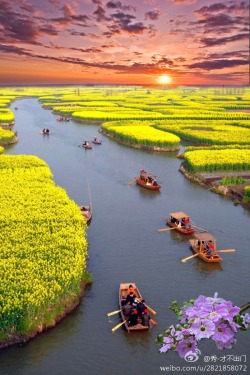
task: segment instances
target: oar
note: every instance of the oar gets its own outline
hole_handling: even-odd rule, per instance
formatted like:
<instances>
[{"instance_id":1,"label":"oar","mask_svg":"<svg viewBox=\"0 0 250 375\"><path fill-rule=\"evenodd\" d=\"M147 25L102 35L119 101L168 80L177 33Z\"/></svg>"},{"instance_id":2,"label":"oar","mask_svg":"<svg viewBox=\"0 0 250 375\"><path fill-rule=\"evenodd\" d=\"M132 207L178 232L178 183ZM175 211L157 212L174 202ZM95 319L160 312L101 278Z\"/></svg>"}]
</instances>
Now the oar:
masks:
<instances>
[{"instance_id":1,"label":"oar","mask_svg":"<svg viewBox=\"0 0 250 375\"><path fill-rule=\"evenodd\" d=\"M125 320L121 323L120 323L114 327L112 328L112 332L113 332L119 328L128 321Z\"/></svg>"},{"instance_id":2,"label":"oar","mask_svg":"<svg viewBox=\"0 0 250 375\"><path fill-rule=\"evenodd\" d=\"M128 185L130 185L136 181L136 178L133 179L133 180L128 183Z\"/></svg>"},{"instance_id":3,"label":"oar","mask_svg":"<svg viewBox=\"0 0 250 375\"><path fill-rule=\"evenodd\" d=\"M120 312L121 312L121 310L117 310L109 313L107 313L107 316L111 316L116 314Z\"/></svg>"},{"instance_id":4,"label":"oar","mask_svg":"<svg viewBox=\"0 0 250 375\"><path fill-rule=\"evenodd\" d=\"M223 250L219 250L216 252L234 252L237 250L235 249L227 249Z\"/></svg>"},{"instance_id":5,"label":"oar","mask_svg":"<svg viewBox=\"0 0 250 375\"><path fill-rule=\"evenodd\" d=\"M157 322L155 321L151 318L150 317L150 321L153 325L157 325Z\"/></svg>"},{"instance_id":6,"label":"oar","mask_svg":"<svg viewBox=\"0 0 250 375\"><path fill-rule=\"evenodd\" d=\"M158 229L158 232L161 232L175 229L178 227L171 227L173 228L168 228Z\"/></svg>"},{"instance_id":7,"label":"oar","mask_svg":"<svg viewBox=\"0 0 250 375\"><path fill-rule=\"evenodd\" d=\"M199 255L198 253L197 253L193 255L188 257L181 260L182 262L186 262L186 261L195 257Z\"/></svg>"},{"instance_id":8,"label":"oar","mask_svg":"<svg viewBox=\"0 0 250 375\"><path fill-rule=\"evenodd\" d=\"M153 315L156 315L156 312L151 308L147 305L145 303L145 305L148 309Z\"/></svg>"}]
</instances>

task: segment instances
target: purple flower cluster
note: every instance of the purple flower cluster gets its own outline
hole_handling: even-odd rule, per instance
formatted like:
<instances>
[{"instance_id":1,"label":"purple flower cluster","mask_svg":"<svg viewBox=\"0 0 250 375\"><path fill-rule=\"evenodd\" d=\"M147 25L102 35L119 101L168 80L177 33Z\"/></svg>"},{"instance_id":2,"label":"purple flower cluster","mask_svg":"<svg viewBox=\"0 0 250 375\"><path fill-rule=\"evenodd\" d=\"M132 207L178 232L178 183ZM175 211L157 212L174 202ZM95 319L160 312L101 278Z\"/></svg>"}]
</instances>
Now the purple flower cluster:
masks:
<instances>
[{"instance_id":1,"label":"purple flower cluster","mask_svg":"<svg viewBox=\"0 0 250 375\"><path fill-rule=\"evenodd\" d=\"M241 315L239 307L233 305L231 301L227 301L215 295L214 297L207 297L200 295L196 300L192 300L188 303L185 303L183 307L179 307L178 303L175 300L173 309L180 318L180 323L174 327L173 325L165 331L166 335L162 339L162 346L160 350L161 354L170 350L176 350L182 359L188 352L196 353L197 349L197 345L199 341L205 338L209 338L214 341L218 349L228 349L232 348L232 344L236 343L235 335L239 328L247 329L250 325L250 314Z\"/></svg>"}]
</instances>

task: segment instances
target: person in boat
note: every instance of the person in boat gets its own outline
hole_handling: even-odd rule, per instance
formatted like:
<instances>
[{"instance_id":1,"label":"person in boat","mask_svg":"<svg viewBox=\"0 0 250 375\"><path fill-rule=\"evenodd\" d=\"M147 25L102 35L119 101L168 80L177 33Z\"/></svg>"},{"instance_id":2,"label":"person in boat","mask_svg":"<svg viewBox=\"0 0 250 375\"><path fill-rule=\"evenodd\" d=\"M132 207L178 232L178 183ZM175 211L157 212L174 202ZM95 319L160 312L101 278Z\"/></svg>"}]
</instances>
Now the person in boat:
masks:
<instances>
[{"instance_id":1,"label":"person in boat","mask_svg":"<svg viewBox=\"0 0 250 375\"><path fill-rule=\"evenodd\" d=\"M129 300L122 308L123 313L125 317L129 318L131 316L132 310L132 304Z\"/></svg>"},{"instance_id":2,"label":"person in boat","mask_svg":"<svg viewBox=\"0 0 250 375\"><path fill-rule=\"evenodd\" d=\"M136 296L133 292L131 292L127 295L126 299L127 303L129 301L133 304L135 300Z\"/></svg>"},{"instance_id":3,"label":"person in boat","mask_svg":"<svg viewBox=\"0 0 250 375\"><path fill-rule=\"evenodd\" d=\"M204 241L202 241L200 242L199 240L197 244L199 249L201 252L206 252L206 247Z\"/></svg>"},{"instance_id":4,"label":"person in boat","mask_svg":"<svg viewBox=\"0 0 250 375\"><path fill-rule=\"evenodd\" d=\"M135 290L132 284L130 284L127 291L127 294L130 294L132 292L134 295Z\"/></svg>"},{"instance_id":5,"label":"person in boat","mask_svg":"<svg viewBox=\"0 0 250 375\"><path fill-rule=\"evenodd\" d=\"M143 311L142 316L141 321L142 319L142 325L145 326L149 327L150 323L150 316L148 312L144 312Z\"/></svg>"},{"instance_id":6,"label":"person in boat","mask_svg":"<svg viewBox=\"0 0 250 375\"><path fill-rule=\"evenodd\" d=\"M156 180L152 180L152 184L153 186L157 186L158 184Z\"/></svg>"},{"instance_id":7,"label":"person in boat","mask_svg":"<svg viewBox=\"0 0 250 375\"><path fill-rule=\"evenodd\" d=\"M129 320L129 324L132 325L136 325L138 322L138 316L137 303L133 303L132 306L131 314L130 315Z\"/></svg>"},{"instance_id":8,"label":"person in boat","mask_svg":"<svg viewBox=\"0 0 250 375\"><path fill-rule=\"evenodd\" d=\"M175 220L177 221L175 222L177 226L177 227L181 227L181 222L179 220Z\"/></svg>"},{"instance_id":9,"label":"person in boat","mask_svg":"<svg viewBox=\"0 0 250 375\"><path fill-rule=\"evenodd\" d=\"M213 243L212 240L209 240L206 246L206 254L211 255L209 256L215 255L215 248Z\"/></svg>"},{"instance_id":10,"label":"person in boat","mask_svg":"<svg viewBox=\"0 0 250 375\"><path fill-rule=\"evenodd\" d=\"M94 136L94 140L95 142L99 142L99 140L97 136Z\"/></svg>"},{"instance_id":11,"label":"person in boat","mask_svg":"<svg viewBox=\"0 0 250 375\"><path fill-rule=\"evenodd\" d=\"M187 217L182 219L183 226L187 229L191 228L190 227L190 225L189 218Z\"/></svg>"},{"instance_id":12,"label":"person in boat","mask_svg":"<svg viewBox=\"0 0 250 375\"><path fill-rule=\"evenodd\" d=\"M142 315L145 314L149 313L148 312L148 310L146 306L145 305L145 300L141 300L143 301L137 303L138 315L142 320Z\"/></svg>"}]
</instances>

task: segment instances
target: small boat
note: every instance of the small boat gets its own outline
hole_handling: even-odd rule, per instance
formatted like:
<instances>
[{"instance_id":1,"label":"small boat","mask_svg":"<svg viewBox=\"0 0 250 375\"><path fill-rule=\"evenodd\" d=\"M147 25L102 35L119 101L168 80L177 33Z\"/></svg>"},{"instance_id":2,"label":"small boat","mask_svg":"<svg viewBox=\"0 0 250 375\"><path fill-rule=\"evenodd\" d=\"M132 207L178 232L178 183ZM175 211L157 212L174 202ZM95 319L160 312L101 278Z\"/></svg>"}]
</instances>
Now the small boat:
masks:
<instances>
[{"instance_id":1,"label":"small boat","mask_svg":"<svg viewBox=\"0 0 250 375\"><path fill-rule=\"evenodd\" d=\"M96 136L95 136L92 142L92 143L100 145L101 143L102 145L102 141Z\"/></svg>"},{"instance_id":2,"label":"small boat","mask_svg":"<svg viewBox=\"0 0 250 375\"><path fill-rule=\"evenodd\" d=\"M92 149L92 145L87 141L85 141L82 145L83 148L88 149Z\"/></svg>"},{"instance_id":3,"label":"small boat","mask_svg":"<svg viewBox=\"0 0 250 375\"><path fill-rule=\"evenodd\" d=\"M70 120L71 119L65 116L59 116L57 119L58 122L64 122L62 121L66 122L69 122Z\"/></svg>"},{"instance_id":4,"label":"small boat","mask_svg":"<svg viewBox=\"0 0 250 375\"><path fill-rule=\"evenodd\" d=\"M216 239L210 233L206 232L204 233L198 233L194 234L194 239L189 240L192 250L196 253L199 258L208 263L217 263L222 261L223 259L218 255L216 245ZM214 255L209 255L206 251L206 247L210 244L208 243L212 243L214 248Z\"/></svg>"},{"instance_id":5,"label":"small boat","mask_svg":"<svg viewBox=\"0 0 250 375\"><path fill-rule=\"evenodd\" d=\"M88 224L91 221L92 217L92 210L91 205L87 206L80 206L80 209L82 214L85 218Z\"/></svg>"},{"instance_id":6,"label":"small boat","mask_svg":"<svg viewBox=\"0 0 250 375\"><path fill-rule=\"evenodd\" d=\"M41 134L45 135L49 135L50 134L50 130L49 129L45 129L45 127L41 132Z\"/></svg>"},{"instance_id":7,"label":"small boat","mask_svg":"<svg viewBox=\"0 0 250 375\"><path fill-rule=\"evenodd\" d=\"M140 171L140 176L135 178L136 183L141 186L148 189L153 190L158 190L162 187L157 183L156 177L150 173L147 172L143 170Z\"/></svg>"},{"instance_id":8,"label":"small boat","mask_svg":"<svg viewBox=\"0 0 250 375\"><path fill-rule=\"evenodd\" d=\"M140 292L135 283L131 282L132 283L121 283L119 289L119 306L121 311L120 314L123 321L123 323L127 319L123 313L122 308L122 301L127 298L126 297L128 293L129 284L130 285L132 285L134 289L134 294L136 295L136 299L140 301L143 299ZM144 326L138 319L138 324L131 326L127 323L124 324L128 332L137 331L149 331L150 327L151 326Z\"/></svg>"},{"instance_id":9,"label":"small boat","mask_svg":"<svg viewBox=\"0 0 250 375\"><path fill-rule=\"evenodd\" d=\"M170 218L167 218L166 220L166 224L170 227L179 232L183 234L189 235L194 233L195 231L195 229L191 226L190 221L190 217L186 214L183 212L172 212L174 213L170 213Z\"/></svg>"}]
</instances>

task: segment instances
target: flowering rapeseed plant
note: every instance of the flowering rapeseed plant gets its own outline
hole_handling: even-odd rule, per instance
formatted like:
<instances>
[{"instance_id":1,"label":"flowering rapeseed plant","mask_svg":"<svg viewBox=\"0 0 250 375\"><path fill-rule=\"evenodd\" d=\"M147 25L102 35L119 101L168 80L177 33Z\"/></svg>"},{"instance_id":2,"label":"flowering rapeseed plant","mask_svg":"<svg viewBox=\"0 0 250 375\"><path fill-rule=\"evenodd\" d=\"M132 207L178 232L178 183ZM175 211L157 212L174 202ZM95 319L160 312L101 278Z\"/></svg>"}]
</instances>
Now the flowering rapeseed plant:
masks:
<instances>
[{"instance_id":1,"label":"flowering rapeseed plant","mask_svg":"<svg viewBox=\"0 0 250 375\"><path fill-rule=\"evenodd\" d=\"M206 297L201 295L195 300L191 300L180 307L177 301L173 301L171 308L178 316L180 323L175 326L171 325L165 332L165 335L161 334L157 336L157 342L161 344L160 352L165 353L171 349L177 352L182 359L188 352L196 353L199 341L205 338L209 338L214 341L218 349L230 349L236 342L235 335L239 329L246 330L250 324L250 314L247 313L242 316L241 308L233 305L231 301L227 301L215 295L214 297Z\"/></svg>"}]
</instances>

